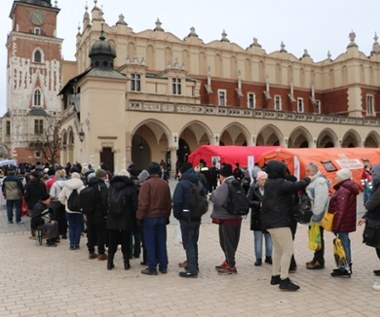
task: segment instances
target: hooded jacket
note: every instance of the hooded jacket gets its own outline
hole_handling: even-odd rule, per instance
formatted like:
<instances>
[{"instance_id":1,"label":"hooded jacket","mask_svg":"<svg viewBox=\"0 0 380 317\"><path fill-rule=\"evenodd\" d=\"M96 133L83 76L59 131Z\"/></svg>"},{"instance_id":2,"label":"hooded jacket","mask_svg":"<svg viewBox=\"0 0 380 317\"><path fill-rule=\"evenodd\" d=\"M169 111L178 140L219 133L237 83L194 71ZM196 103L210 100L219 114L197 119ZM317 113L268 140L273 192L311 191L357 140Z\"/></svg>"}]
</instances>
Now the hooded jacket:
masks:
<instances>
[{"instance_id":1,"label":"hooded jacket","mask_svg":"<svg viewBox=\"0 0 380 317\"><path fill-rule=\"evenodd\" d=\"M179 220L187 217L186 213L184 214L183 210L190 210L190 202L191 196L190 198L191 188L192 184L197 184L200 180L198 174L191 168L186 171L182 174L181 179L177 184L173 194L173 209L174 217ZM198 221L202 218L193 218L190 220ZM206 194L208 190L204 189L204 193Z\"/></svg>"},{"instance_id":2,"label":"hooded jacket","mask_svg":"<svg viewBox=\"0 0 380 317\"><path fill-rule=\"evenodd\" d=\"M267 163L266 170L268 177L264 187L264 194L262 202L262 228L267 229L285 227L291 227L294 222L294 196L293 194L302 189L303 189L310 183L310 179L306 177L304 180L292 182L286 179L286 165L280 161L272 160Z\"/></svg>"},{"instance_id":3,"label":"hooded jacket","mask_svg":"<svg viewBox=\"0 0 380 317\"><path fill-rule=\"evenodd\" d=\"M380 164L376 164L372 169L372 186L373 184L372 192L370 196L365 205L365 207L367 211L365 215L364 214L364 218L368 218L374 220L379 220L380 222Z\"/></svg>"},{"instance_id":4,"label":"hooded jacket","mask_svg":"<svg viewBox=\"0 0 380 317\"><path fill-rule=\"evenodd\" d=\"M65 207L66 212L71 213L75 213L80 214L80 212L71 211L68 207L67 204L68 199L73 190L75 189L77 190L79 195L81 190L85 187L83 182L81 179L77 178L72 178L67 180L64 184L63 188L59 194L58 197L59 200Z\"/></svg>"},{"instance_id":5,"label":"hooded jacket","mask_svg":"<svg viewBox=\"0 0 380 317\"><path fill-rule=\"evenodd\" d=\"M123 215L119 216L115 216L108 213L106 226L107 230L133 230L135 224L135 220L137 205L137 186L134 181L126 176L117 175L113 177L110 181L110 188L115 189L119 191L123 191L125 196L126 209Z\"/></svg>"},{"instance_id":6,"label":"hooded jacket","mask_svg":"<svg viewBox=\"0 0 380 317\"><path fill-rule=\"evenodd\" d=\"M322 173L319 170L314 176L310 178L311 180L310 184L306 188L306 192L312 204L312 208L313 214L311 221L316 222L320 222L324 215L329 203L329 193L330 183Z\"/></svg>"},{"instance_id":7,"label":"hooded jacket","mask_svg":"<svg viewBox=\"0 0 380 317\"><path fill-rule=\"evenodd\" d=\"M357 196L359 193L359 189L357 185L352 180L348 179L337 183L334 187L335 191L330 199L329 208L328 207L329 212L334 214L333 227L333 232L343 232L347 233L351 232L356 231L356 216Z\"/></svg>"}]
</instances>

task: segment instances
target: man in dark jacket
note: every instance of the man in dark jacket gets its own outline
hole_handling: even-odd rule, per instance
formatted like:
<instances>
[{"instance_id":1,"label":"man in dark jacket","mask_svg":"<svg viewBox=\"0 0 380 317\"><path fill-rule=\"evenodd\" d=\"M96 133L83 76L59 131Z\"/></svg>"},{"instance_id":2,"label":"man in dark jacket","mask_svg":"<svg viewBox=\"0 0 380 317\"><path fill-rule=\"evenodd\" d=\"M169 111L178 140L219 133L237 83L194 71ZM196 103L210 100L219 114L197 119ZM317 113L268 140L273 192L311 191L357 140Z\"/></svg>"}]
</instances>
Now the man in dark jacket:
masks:
<instances>
[{"instance_id":1,"label":"man in dark jacket","mask_svg":"<svg viewBox=\"0 0 380 317\"><path fill-rule=\"evenodd\" d=\"M19 223L21 222L21 204L24 191L24 187L19 177L16 175L14 167L10 167L8 170L7 176L3 179L2 190L5 200L6 198L6 203L8 223L13 223L13 209L15 208L16 215L15 213L16 222Z\"/></svg>"},{"instance_id":2,"label":"man in dark jacket","mask_svg":"<svg viewBox=\"0 0 380 317\"><path fill-rule=\"evenodd\" d=\"M178 273L180 277L190 278L194 278L198 277L199 266L198 265L198 246L199 232L201 220L201 217L192 217L190 213L192 184L196 185L199 183L202 188L204 197L207 195L207 191L200 182L198 176L192 167L191 163L186 162L181 167L179 172L180 180L177 184L173 194L173 207L174 217L180 221L183 245L186 251L186 271Z\"/></svg>"},{"instance_id":3,"label":"man in dark jacket","mask_svg":"<svg viewBox=\"0 0 380 317\"><path fill-rule=\"evenodd\" d=\"M47 246L52 247L56 247L56 241L58 237L58 233L57 224L55 221L47 221L43 218L46 216L47 217L49 213L49 209L48 206L52 198L47 194L42 195L40 201L36 203L33 207L31 211L31 229L35 231L35 230L40 229L47 232Z\"/></svg>"},{"instance_id":4,"label":"man in dark jacket","mask_svg":"<svg viewBox=\"0 0 380 317\"><path fill-rule=\"evenodd\" d=\"M304 188L310 183L310 179L306 178L301 181L291 182L286 179L286 165L280 161L273 160L268 162L266 169L268 176L264 189L264 194L262 202L262 224L264 231L265 229L270 233L274 247L273 254L273 259L271 285L279 285L281 290L295 291L299 289L299 286L292 283L288 277L290 264L293 251L293 243L291 227L294 218L293 201L292 194Z\"/></svg>"},{"instance_id":5,"label":"man in dark jacket","mask_svg":"<svg viewBox=\"0 0 380 317\"><path fill-rule=\"evenodd\" d=\"M107 200L108 190L104 180L107 178L107 173L102 169L98 169L95 174L88 182L88 186L92 188L96 191L95 200L93 204L94 209L86 214L87 222L87 238L88 240L87 245L89 253L89 259L107 260L107 255L105 251L106 233ZM95 245L97 245L98 251L98 255L95 251Z\"/></svg>"},{"instance_id":6,"label":"man in dark jacket","mask_svg":"<svg viewBox=\"0 0 380 317\"><path fill-rule=\"evenodd\" d=\"M108 256L107 269L111 271L114 267L114 254L116 253L118 244L120 243L124 261L124 269L126 270L130 269L130 261L129 261L131 252L130 245L131 233L135 226L135 217L137 206L137 185L131 179L126 176L127 172L122 171L110 180L109 195L113 191L124 192L120 196L123 201L125 208L122 214L118 215L113 214L110 209L107 218L107 226L106 224L109 239L108 244Z\"/></svg>"},{"instance_id":7,"label":"man in dark jacket","mask_svg":"<svg viewBox=\"0 0 380 317\"><path fill-rule=\"evenodd\" d=\"M157 275L157 265L159 265L160 272L164 274L167 273L168 262L166 241L167 239L167 232L166 227L170 215L171 207L171 196L168 182L160 178L161 172L160 165L156 162L151 162L148 167L148 172L150 176L143 182L140 188L138 199L137 219L143 222L144 242L147 253L147 263L148 267L141 272L142 274L153 275Z\"/></svg>"}]
</instances>

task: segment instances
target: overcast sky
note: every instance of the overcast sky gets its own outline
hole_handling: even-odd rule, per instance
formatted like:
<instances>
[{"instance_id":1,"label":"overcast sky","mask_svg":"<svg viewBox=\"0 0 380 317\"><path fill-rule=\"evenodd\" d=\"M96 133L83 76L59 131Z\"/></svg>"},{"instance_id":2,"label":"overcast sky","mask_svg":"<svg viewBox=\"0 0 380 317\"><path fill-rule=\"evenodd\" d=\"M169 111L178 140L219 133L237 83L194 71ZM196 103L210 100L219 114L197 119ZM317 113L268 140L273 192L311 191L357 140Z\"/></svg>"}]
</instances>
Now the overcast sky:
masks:
<instances>
[{"instance_id":1,"label":"overcast sky","mask_svg":"<svg viewBox=\"0 0 380 317\"><path fill-rule=\"evenodd\" d=\"M233 1L221 0L216 1L198 0L187 1L169 0L160 1L154 0L142 0L138 1L124 0L99 0L97 6L103 8L106 23L113 26L117 21L120 14L125 15L125 20L135 33L155 27L155 21L159 18L164 29L182 39L189 34L190 27L194 26L198 35L205 43L221 39L221 34L225 29L228 39L245 49L253 42L254 36L262 46L268 54L279 49L282 40L286 46L286 50L300 58L306 48L315 62L325 59L329 50L333 59L345 51L349 41L348 36L352 29L356 34L356 42L363 53L368 56L371 52L375 31L380 35L380 0L374 0L263 0L237 0ZM64 59L74 60L75 38L78 31L78 26L82 21L85 6L87 1L90 12L94 5L94 0L59 0L57 6L61 9L58 20L58 37L64 39L62 50ZM6 38L11 28L11 20L9 16L13 0L1 0L0 21L0 39L1 43L0 56L0 116L6 112Z\"/></svg>"}]
</instances>

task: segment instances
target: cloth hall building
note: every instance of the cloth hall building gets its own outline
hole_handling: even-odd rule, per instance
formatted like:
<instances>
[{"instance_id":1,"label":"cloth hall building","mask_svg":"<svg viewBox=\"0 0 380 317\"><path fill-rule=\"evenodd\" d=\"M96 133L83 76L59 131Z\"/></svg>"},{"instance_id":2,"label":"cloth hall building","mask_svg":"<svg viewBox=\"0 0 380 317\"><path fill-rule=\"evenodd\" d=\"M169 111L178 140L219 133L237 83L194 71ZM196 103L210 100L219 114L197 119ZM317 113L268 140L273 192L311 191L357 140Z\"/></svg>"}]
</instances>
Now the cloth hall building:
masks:
<instances>
[{"instance_id":1,"label":"cloth hall building","mask_svg":"<svg viewBox=\"0 0 380 317\"><path fill-rule=\"evenodd\" d=\"M90 163L94 166L106 165L111 171L117 171L133 163L142 169L151 161L166 161L174 172L176 162L185 160L187 155L201 145L280 145L293 148L310 147L380 147L379 123L380 95L380 46L375 35L372 51L367 55L360 51L353 32L349 33L347 50L334 59L329 56L324 61L314 62L307 51L299 58L288 52L282 43L278 51L267 53L255 38L249 47L243 48L232 42L224 31L219 39L205 44L192 26L188 35L182 39L165 29L158 19L152 29L136 32L128 25L122 13L114 24L104 20L102 11L95 0L92 10L85 7L82 24L76 37L76 61L63 60L59 55L61 42L49 28L55 31L58 8L51 5L50 1L15 1L11 13L13 28L8 39L8 112L3 118L3 142L11 153L16 153L18 161L36 157L27 139L35 137L35 120L42 120L42 127L49 126L49 120L59 126L60 152L60 163L73 162ZM22 14L29 16L29 24L23 29L21 24ZM29 41L29 49L23 52L19 41ZM19 76L21 69L26 78L33 77L25 84ZM11 138L12 130L18 131L18 139ZM22 125L29 133L21 131L20 122L28 122ZM36 102L36 91L39 91L40 102ZM33 32L39 27L41 34ZM53 54L50 47L56 47Z\"/></svg>"}]
</instances>

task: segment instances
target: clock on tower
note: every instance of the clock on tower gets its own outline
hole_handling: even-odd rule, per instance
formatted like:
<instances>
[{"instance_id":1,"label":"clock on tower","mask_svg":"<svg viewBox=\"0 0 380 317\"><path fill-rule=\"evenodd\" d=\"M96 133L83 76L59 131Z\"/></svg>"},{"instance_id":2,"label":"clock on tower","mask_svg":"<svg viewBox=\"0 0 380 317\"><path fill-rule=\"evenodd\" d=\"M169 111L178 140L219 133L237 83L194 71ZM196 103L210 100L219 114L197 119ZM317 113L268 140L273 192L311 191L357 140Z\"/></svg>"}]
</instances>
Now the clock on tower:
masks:
<instances>
[{"instance_id":1,"label":"clock on tower","mask_svg":"<svg viewBox=\"0 0 380 317\"><path fill-rule=\"evenodd\" d=\"M30 16L30 18L31 22L35 25L40 26L45 23L45 18L43 12L39 11L33 11Z\"/></svg>"}]
</instances>

